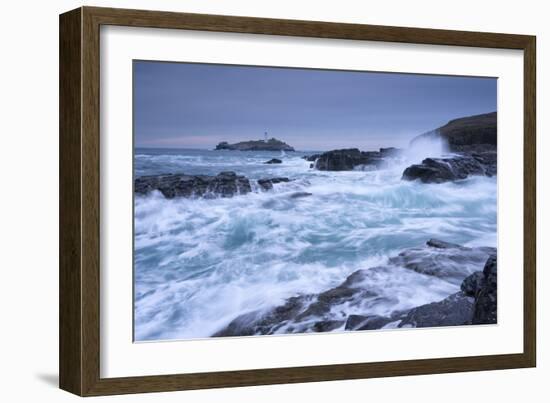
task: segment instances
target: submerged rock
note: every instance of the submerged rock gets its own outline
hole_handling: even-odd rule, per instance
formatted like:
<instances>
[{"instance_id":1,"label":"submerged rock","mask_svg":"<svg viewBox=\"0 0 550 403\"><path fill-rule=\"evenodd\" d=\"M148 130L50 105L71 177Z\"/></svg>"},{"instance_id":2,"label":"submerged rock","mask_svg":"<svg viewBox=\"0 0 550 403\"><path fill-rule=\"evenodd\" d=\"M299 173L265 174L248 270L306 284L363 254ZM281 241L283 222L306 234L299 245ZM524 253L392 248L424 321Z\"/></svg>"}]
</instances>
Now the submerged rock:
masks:
<instances>
[{"instance_id":1,"label":"submerged rock","mask_svg":"<svg viewBox=\"0 0 550 403\"><path fill-rule=\"evenodd\" d=\"M281 164L282 162L282 160L275 158L272 159L265 162L263 163L266 164Z\"/></svg>"},{"instance_id":2,"label":"submerged rock","mask_svg":"<svg viewBox=\"0 0 550 403\"><path fill-rule=\"evenodd\" d=\"M306 192L295 192L290 195L290 198L294 198L293 199L297 198L301 198L305 197L312 196L312 193Z\"/></svg>"},{"instance_id":3,"label":"submerged rock","mask_svg":"<svg viewBox=\"0 0 550 403\"><path fill-rule=\"evenodd\" d=\"M405 169L403 173L402 179L407 180L414 180L418 179L424 183L441 183L451 181L461 180L473 175L486 176L490 177L496 175L497 171L497 165L496 152L487 152L478 154L466 154L445 158L427 158L423 160L421 164L414 164Z\"/></svg>"},{"instance_id":4,"label":"submerged rock","mask_svg":"<svg viewBox=\"0 0 550 403\"><path fill-rule=\"evenodd\" d=\"M245 194L251 192L251 187L249 179L234 172L222 172L216 176L200 175L170 174L163 175L145 176L136 178L134 184L134 191L138 194L146 194L155 190L159 191L168 199L179 197L232 197L239 194Z\"/></svg>"}]
</instances>

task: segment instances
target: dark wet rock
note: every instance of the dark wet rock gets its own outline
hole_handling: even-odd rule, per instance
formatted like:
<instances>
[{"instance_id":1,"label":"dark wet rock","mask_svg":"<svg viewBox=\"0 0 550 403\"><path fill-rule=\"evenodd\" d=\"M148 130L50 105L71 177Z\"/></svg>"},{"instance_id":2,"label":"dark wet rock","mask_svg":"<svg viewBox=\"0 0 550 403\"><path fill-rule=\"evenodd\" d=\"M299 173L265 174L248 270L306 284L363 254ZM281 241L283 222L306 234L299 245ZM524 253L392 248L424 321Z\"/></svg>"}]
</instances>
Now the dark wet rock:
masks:
<instances>
[{"instance_id":1,"label":"dark wet rock","mask_svg":"<svg viewBox=\"0 0 550 403\"><path fill-rule=\"evenodd\" d=\"M273 184L276 184L290 181L290 179L285 177L277 177L275 178L269 178L259 179L257 182L260 187L264 190L269 190L273 188Z\"/></svg>"},{"instance_id":2,"label":"dark wet rock","mask_svg":"<svg viewBox=\"0 0 550 403\"><path fill-rule=\"evenodd\" d=\"M459 118L450 121L445 125L416 137L411 141L410 145L413 146L418 142L433 139L442 139L447 142L451 151L471 151L476 149L476 146L482 145L486 150L491 147L496 151L497 139L497 112L490 113Z\"/></svg>"},{"instance_id":3,"label":"dark wet rock","mask_svg":"<svg viewBox=\"0 0 550 403\"><path fill-rule=\"evenodd\" d=\"M212 335L215 337L252 335L257 334L273 334L279 328L299 313L303 308L309 297L307 296L297 296L290 298L282 305L270 310L250 312L239 316L233 320L223 329Z\"/></svg>"},{"instance_id":4,"label":"dark wet rock","mask_svg":"<svg viewBox=\"0 0 550 403\"><path fill-rule=\"evenodd\" d=\"M290 195L291 198L301 198L305 197L312 196L312 193L306 192L295 192Z\"/></svg>"},{"instance_id":5,"label":"dark wet rock","mask_svg":"<svg viewBox=\"0 0 550 403\"><path fill-rule=\"evenodd\" d=\"M353 314L348 316L345 326L345 330L354 330L358 327L364 323L366 323L370 316L369 316Z\"/></svg>"},{"instance_id":6,"label":"dark wet rock","mask_svg":"<svg viewBox=\"0 0 550 403\"><path fill-rule=\"evenodd\" d=\"M284 142L274 138L272 138L266 141L264 140L257 140L245 141L233 144L229 144L228 142L221 142L216 146L215 150L228 150L251 151L295 151L294 148Z\"/></svg>"},{"instance_id":7,"label":"dark wet rock","mask_svg":"<svg viewBox=\"0 0 550 403\"><path fill-rule=\"evenodd\" d=\"M360 166L370 166L376 168L380 166L385 162L379 152L363 152L356 148L351 149L343 149L326 152L320 155L315 162L314 167L319 170L330 171L343 171L352 170Z\"/></svg>"},{"instance_id":8,"label":"dark wet rock","mask_svg":"<svg viewBox=\"0 0 550 403\"><path fill-rule=\"evenodd\" d=\"M457 244L451 243L436 239L431 239L426 242L426 245L431 247L443 249L456 248L461 248L462 246Z\"/></svg>"},{"instance_id":9,"label":"dark wet rock","mask_svg":"<svg viewBox=\"0 0 550 403\"><path fill-rule=\"evenodd\" d=\"M282 162L282 160L275 158L273 158L265 162L263 163L265 164L281 164Z\"/></svg>"},{"instance_id":10,"label":"dark wet rock","mask_svg":"<svg viewBox=\"0 0 550 403\"><path fill-rule=\"evenodd\" d=\"M307 161L309 162L313 162L322 154L314 154L307 156L303 156L302 158Z\"/></svg>"},{"instance_id":11,"label":"dark wet rock","mask_svg":"<svg viewBox=\"0 0 550 403\"><path fill-rule=\"evenodd\" d=\"M457 245L434 239L430 239L427 243L425 247L411 248L405 250L394 257L390 258L390 263L399 266L407 268L423 274L429 275L444 279L455 284L460 285L466 277L482 268L488 257L496 252L495 248L480 247L472 248Z\"/></svg>"},{"instance_id":12,"label":"dark wet rock","mask_svg":"<svg viewBox=\"0 0 550 403\"><path fill-rule=\"evenodd\" d=\"M312 317L319 317L329 313L333 307L347 302L356 301L360 301L366 298L372 298L377 296L377 294L369 290L362 287L354 287L357 285L352 276L358 277L354 273L347 278L341 285L323 292L317 295L316 301L312 302L306 309L298 315L296 319L300 320Z\"/></svg>"},{"instance_id":13,"label":"dark wet rock","mask_svg":"<svg viewBox=\"0 0 550 403\"><path fill-rule=\"evenodd\" d=\"M171 199L177 197L232 197L236 195L249 193L251 190L250 182L245 176L238 175L234 172L222 172L216 176L200 175L170 174L163 175L145 176L136 178L134 184L134 189L135 193L143 195L155 190L160 191L164 197Z\"/></svg>"},{"instance_id":14,"label":"dark wet rock","mask_svg":"<svg viewBox=\"0 0 550 403\"><path fill-rule=\"evenodd\" d=\"M416 180L418 179L424 183L440 183L465 179L470 176L474 175L490 177L496 175L497 170L496 157L496 152L488 152L480 154L465 155L459 155L446 158L427 158L423 160L421 164L414 164L405 169L403 173L402 179L407 180Z\"/></svg>"},{"instance_id":15,"label":"dark wet rock","mask_svg":"<svg viewBox=\"0 0 550 403\"><path fill-rule=\"evenodd\" d=\"M370 330L381 329L386 325L394 320L393 318L376 315L349 315L346 321L345 330Z\"/></svg>"},{"instance_id":16,"label":"dark wet rock","mask_svg":"<svg viewBox=\"0 0 550 403\"><path fill-rule=\"evenodd\" d=\"M398 327L428 327L449 326L466 325L471 324L474 310L474 299L466 295L460 291L448 297L441 301L420 306L411 310L403 320L399 323Z\"/></svg>"},{"instance_id":17,"label":"dark wet rock","mask_svg":"<svg viewBox=\"0 0 550 403\"><path fill-rule=\"evenodd\" d=\"M390 147L386 148L380 148L379 151L381 157L396 157L400 156L403 152L403 150L398 148L393 147Z\"/></svg>"},{"instance_id":18,"label":"dark wet rock","mask_svg":"<svg viewBox=\"0 0 550 403\"><path fill-rule=\"evenodd\" d=\"M250 180L244 176L228 171L230 172L222 172L216 176L200 175L170 174L148 176L144 176L136 178L134 184L134 190L136 194L144 195L156 190L161 192L163 196L170 199L178 197L195 198L213 198L220 197L224 198L247 194L252 191ZM274 184L285 182L289 182L290 178L280 177L273 178L264 178L257 181L262 190L268 190L272 189Z\"/></svg>"},{"instance_id":19,"label":"dark wet rock","mask_svg":"<svg viewBox=\"0 0 550 403\"><path fill-rule=\"evenodd\" d=\"M483 278L479 286L475 297L474 314L472 322L474 324L492 324L497 323L497 259L496 255L492 255L487 261L483 270Z\"/></svg>"},{"instance_id":20,"label":"dark wet rock","mask_svg":"<svg viewBox=\"0 0 550 403\"><path fill-rule=\"evenodd\" d=\"M343 325L345 321L341 320L327 320L323 321L320 321L315 323L313 326L312 330L315 332L326 332L334 330L342 326Z\"/></svg>"},{"instance_id":21,"label":"dark wet rock","mask_svg":"<svg viewBox=\"0 0 550 403\"><path fill-rule=\"evenodd\" d=\"M470 275L464 279L461 285L461 291L467 295L472 297L476 297L483 284L484 279L483 272L479 271L474 273Z\"/></svg>"},{"instance_id":22,"label":"dark wet rock","mask_svg":"<svg viewBox=\"0 0 550 403\"><path fill-rule=\"evenodd\" d=\"M480 289L483 283L484 278L483 273L480 271L472 274L467 277L463 281L461 285L461 291L468 296L475 297Z\"/></svg>"}]
</instances>

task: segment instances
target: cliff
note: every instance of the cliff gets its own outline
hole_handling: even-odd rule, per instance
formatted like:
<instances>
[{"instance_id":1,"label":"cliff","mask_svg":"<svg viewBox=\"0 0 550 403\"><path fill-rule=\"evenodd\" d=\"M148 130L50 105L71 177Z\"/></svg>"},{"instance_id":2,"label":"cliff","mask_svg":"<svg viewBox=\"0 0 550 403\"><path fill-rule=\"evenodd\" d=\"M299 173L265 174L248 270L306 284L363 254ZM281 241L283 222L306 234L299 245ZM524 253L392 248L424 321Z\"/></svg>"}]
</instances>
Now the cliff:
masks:
<instances>
[{"instance_id":1,"label":"cliff","mask_svg":"<svg viewBox=\"0 0 550 403\"><path fill-rule=\"evenodd\" d=\"M467 151L473 147L479 147L479 145L488 145L496 147L497 143L497 111L492 113L482 114L455 119L436 129L420 135L412 139L410 144L413 145L415 142L433 138L442 138L447 141L451 151Z\"/></svg>"}]
</instances>

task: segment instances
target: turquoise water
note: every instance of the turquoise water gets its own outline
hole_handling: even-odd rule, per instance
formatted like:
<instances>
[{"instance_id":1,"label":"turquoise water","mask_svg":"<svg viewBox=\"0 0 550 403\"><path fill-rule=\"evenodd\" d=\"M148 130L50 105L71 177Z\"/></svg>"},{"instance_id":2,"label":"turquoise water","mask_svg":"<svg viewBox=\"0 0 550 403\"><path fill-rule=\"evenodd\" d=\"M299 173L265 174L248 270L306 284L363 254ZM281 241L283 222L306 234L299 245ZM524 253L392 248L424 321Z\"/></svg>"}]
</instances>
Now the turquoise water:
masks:
<instances>
[{"instance_id":1,"label":"turquoise water","mask_svg":"<svg viewBox=\"0 0 550 403\"><path fill-rule=\"evenodd\" d=\"M158 193L135 198L135 340L182 339L208 337L239 315L256 309L278 305L287 298L298 294L319 292L339 284L353 271L382 264L405 248L423 245L430 237L472 246L496 246L496 178L475 177L456 183L430 184L402 181L401 174L406 166L422 159L413 155L388 162L387 168L377 171L323 172L314 170L301 156L312 153L300 153L135 149L135 176L165 173L205 174L214 175L222 171L233 171L253 179L284 176L291 178L292 182L277 184L272 191L265 192L255 189L252 193L227 199L165 199ZM402 276L396 269L394 277L379 280L388 285L384 289L394 302L384 313L441 300L457 289L457 285L438 279L430 279L429 286L424 275L413 273ZM310 192L313 196L295 199L288 196L297 191ZM272 158L281 158L284 164L268 165L262 163Z\"/></svg>"}]
</instances>

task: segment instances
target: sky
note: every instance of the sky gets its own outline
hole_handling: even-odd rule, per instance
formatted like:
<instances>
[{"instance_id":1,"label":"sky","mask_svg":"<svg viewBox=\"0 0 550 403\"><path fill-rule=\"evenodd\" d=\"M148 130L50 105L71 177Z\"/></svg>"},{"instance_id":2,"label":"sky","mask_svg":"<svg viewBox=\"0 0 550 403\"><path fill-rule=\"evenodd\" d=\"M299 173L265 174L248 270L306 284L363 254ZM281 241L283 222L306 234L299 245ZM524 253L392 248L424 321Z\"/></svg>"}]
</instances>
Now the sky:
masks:
<instances>
[{"instance_id":1,"label":"sky","mask_svg":"<svg viewBox=\"0 0 550 403\"><path fill-rule=\"evenodd\" d=\"M134 61L134 134L136 147L189 148L212 149L221 141L233 142L262 139L267 130L268 136L284 141L298 150L325 150L354 147L364 150L373 150L383 147L405 147L414 136L436 128L455 118L497 111L497 79L489 78L324 70L141 61Z\"/></svg>"}]
</instances>

